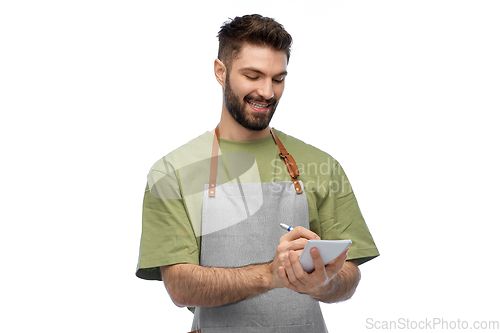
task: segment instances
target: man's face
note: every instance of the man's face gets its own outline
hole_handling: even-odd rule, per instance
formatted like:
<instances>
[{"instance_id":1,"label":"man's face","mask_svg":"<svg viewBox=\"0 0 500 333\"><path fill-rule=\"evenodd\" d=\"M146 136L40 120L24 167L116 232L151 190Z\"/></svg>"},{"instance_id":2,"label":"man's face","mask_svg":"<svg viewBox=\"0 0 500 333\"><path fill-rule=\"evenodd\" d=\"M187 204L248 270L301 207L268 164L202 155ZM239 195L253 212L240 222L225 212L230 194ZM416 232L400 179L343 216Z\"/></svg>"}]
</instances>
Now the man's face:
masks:
<instances>
[{"instance_id":1,"label":"man's face","mask_svg":"<svg viewBox=\"0 0 500 333\"><path fill-rule=\"evenodd\" d=\"M286 74L287 62L287 58L285 52L281 51L275 51L266 47L254 46L246 44L232 61L231 70L227 73L224 90L224 105L233 118L245 128L258 131L267 128L269 124L284 90L284 82Z\"/></svg>"}]
</instances>

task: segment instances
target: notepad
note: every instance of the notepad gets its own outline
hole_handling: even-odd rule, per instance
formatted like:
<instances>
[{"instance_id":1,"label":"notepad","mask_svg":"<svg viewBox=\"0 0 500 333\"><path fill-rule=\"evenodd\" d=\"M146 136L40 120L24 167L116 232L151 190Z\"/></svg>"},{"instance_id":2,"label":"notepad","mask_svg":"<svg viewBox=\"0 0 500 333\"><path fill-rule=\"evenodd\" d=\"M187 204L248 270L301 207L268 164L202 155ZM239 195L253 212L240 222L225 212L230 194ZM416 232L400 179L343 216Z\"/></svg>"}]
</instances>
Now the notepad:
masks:
<instances>
[{"instance_id":1,"label":"notepad","mask_svg":"<svg viewBox=\"0 0 500 333\"><path fill-rule=\"evenodd\" d=\"M308 241L299 259L299 261L304 269L307 273L311 273L314 269L314 265L313 260L310 254L310 250L313 248L317 248L323 261L325 265L336 259L336 258L352 244L352 242L349 238L348 240L308 240Z\"/></svg>"}]
</instances>

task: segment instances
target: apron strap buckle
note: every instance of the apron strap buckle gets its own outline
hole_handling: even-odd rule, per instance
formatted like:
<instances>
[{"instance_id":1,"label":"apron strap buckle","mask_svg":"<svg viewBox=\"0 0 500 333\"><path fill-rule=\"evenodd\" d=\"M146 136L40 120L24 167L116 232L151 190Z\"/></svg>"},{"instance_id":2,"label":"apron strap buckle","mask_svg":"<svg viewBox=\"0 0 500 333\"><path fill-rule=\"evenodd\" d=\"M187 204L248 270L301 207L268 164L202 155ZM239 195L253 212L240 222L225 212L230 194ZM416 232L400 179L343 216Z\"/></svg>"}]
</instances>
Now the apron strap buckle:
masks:
<instances>
[{"instance_id":1,"label":"apron strap buckle","mask_svg":"<svg viewBox=\"0 0 500 333\"><path fill-rule=\"evenodd\" d=\"M292 179L293 184L297 194L299 194L303 193L302 187L301 186L297 178L299 175L299 170L294 159L293 158L290 154L284 154L280 153L280 156L283 160L285 164Z\"/></svg>"},{"instance_id":2,"label":"apron strap buckle","mask_svg":"<svg viewBox=\"0 0 500 333\"><path fill-rule=\"evenodd\" d=\"M276 144L277 144L279 151L279 155L283 160L292 179L293 184L297 194L303 193L302 187L299 182L297 178L299 175L299 170L295 161L292 156L288 153L286 149L280 140L274 132L272 127L271 129L271 133Z\"/></svg>"},{"instance_id":3,"label":"apron strap buckle","mask_svg":"<svg viewBox=\"0 0 500 333\"><path fill-rule=\"evenodd\" d=\"M294 159L293 158L290 154L281 154L280 152L280 157L283 159L286 166L291 177L293 178L297 178L299 175L299 170Z\"/></svg>"}]
</instances>

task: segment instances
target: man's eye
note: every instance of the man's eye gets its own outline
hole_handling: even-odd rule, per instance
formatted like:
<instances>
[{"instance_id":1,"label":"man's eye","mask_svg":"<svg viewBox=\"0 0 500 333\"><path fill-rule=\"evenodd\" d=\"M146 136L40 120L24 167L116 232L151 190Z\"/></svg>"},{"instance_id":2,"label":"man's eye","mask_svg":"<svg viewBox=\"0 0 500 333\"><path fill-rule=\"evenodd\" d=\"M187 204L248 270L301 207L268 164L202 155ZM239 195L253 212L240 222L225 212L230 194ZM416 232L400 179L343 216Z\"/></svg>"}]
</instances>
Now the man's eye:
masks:
<instances>
[{"instance_id":1,"label":"man's eye","mask_svg":"<svg viewBox=\"0 0 500 333\"><path fill-rule=\"evenodd\" d=\"M258 77L245 76L249 79L252 80L256 80L257 78Z\"/></svg>"},{"instance_id":2,"label":"man's eye","mask_svg":"<svg viewBox=\"0 0 500 333\"><path fill-rule=\"evenodd\" d=\"M280 78L282 79L274 79L273 81L277 83L282 83L284 80L284 78Z\"/></svg>"}]
</instances>

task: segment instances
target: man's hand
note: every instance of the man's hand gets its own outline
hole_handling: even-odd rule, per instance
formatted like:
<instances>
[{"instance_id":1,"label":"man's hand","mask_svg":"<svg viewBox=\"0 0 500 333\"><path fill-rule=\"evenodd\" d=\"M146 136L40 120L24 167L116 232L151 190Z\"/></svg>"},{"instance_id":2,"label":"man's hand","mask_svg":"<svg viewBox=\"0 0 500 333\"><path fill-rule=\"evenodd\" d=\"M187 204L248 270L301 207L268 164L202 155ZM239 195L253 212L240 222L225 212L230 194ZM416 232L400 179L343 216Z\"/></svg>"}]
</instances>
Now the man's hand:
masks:
<instances>
[{"instance_id":1,"label":"man's hand","mask_svg":"<svg viewBox=\"0 0 500 333\"><path fill-rule=\"evenodd\" d=\"M287 280L285 271L286 263L286 258L288 258L290 252L296 253L298 263L298 257L304 248L308 240L319 240L320 238L317 234L305 228L298 226L281 237L274 259L271 263L271 271L273 278L272 288L280 288L287 287L291 284ZM285 274L285 278L283 278L283 274Z\"/></svg>"},{"instance_id":2,"label":"man's hand","mask_svg":"<svg viewBox=\"0 0 500 333\"><path fill-rule=\"evenodd\" d=\"M346 261L349 248L338 257L325 266L318 251L315 247L310 252L313 259L315 270L309 274L304 271L299 261L300 255L306 244L308 239L321 239L311 231L298 227L293 230L282 237L274 259L270 266L273 273L273 288L279 288L286 287L297 292L306 294L322 302L331 303L344 301L350 298L354 293L360 280L360 272L355 262L350 261Z\"/></svg>"},{"instance_id":3,"label":"man's hand","mask_svg":"<svg viewBox=\"0 0 500 333\"><path fill-rule=\"evenodd\" d=\"M315 270L309 274L304 271L299 261L299 254L294 251L289 251L284 257L285 264L283 269L280 266L280 278L285 281L286 287L300 293L307 294L317 299L321 298L332 291L332 287L331 282L342 269L347 258L348 248L334 260L326 265L324 265L318 250L314 247L310 252L313 259Z\"/></svg>"}]
</instances>

